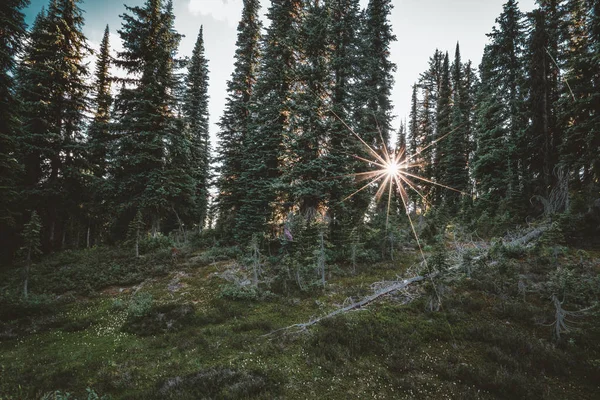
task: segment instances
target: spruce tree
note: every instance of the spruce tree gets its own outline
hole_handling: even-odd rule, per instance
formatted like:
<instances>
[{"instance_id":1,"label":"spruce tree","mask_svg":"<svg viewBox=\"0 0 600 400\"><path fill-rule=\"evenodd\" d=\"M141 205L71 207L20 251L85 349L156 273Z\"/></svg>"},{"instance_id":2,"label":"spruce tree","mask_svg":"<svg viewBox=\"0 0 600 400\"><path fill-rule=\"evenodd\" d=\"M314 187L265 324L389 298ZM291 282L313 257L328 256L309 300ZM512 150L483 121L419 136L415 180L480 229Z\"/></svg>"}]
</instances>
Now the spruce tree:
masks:
<instances>
[{"instance_id":1,"label":"spruce tree","mask_svg":"<svg viewBox=\"0 0 600 400\"><path fill-rule=\"evenodd\" d=\"M317 210L323 207L331 185L336 183L329 180L327 164L328 160L325 155L328 139L329 118L327 106L330 85L328 64L329 52L327 41L327 9L317 1L309 1L306 6L297 34L296 45L299 61L294 72L294 79L297 89L290 96L292 104L289 133L285 136L284 147L289 156L285 158L282 167L282 180L288 188L291 202L298 207L299 212L310 221L314 219Z\"/></svg>"},{"instance_id":2,"label":"spruce tree","mask_svg":"<svg viewBox=\"0 0 600 400\"><path fill-rule=\"evenodd\" d=\"M173 203L189 180L166 167L169 161L167 147L174 144L182 133L181 126L175 114L180 83L175 72L183 64L175 57L181 37L174 29L174 19L171 0L164 5L162 0L147 0L142 7L126 7L127 13L121 16L124 21L119 33L123 42L124 50L118 54L115 64L125 70L129 75L115 101L115 129L118 140L112 174L114 181L114 202L121 215L121 223L131 220L138 209L151 220L154 235L161 230L161 220L173 210Z\"/></svg>"},{"instance_id":3,"label":"spruce tree","mask_svg":"<svg viewBox=\"0 0 600 400\"><path fill-rule=\"evenodd\" d=\"M276 210L274 203L278 196L281 172L279 162L284 157L283 144L283 136L289 132L290 114L290 96L294 88L295 52L296 28L298 24L303 3L299 0L273 0L267 16L271 22L263 41L263 54L256 85L251 102L252 125L243 141L242 175L239 184L244 188L239 217L236 222L236 234L240 239L249 240L253 233L266 232L267 224L271 222Z\"/></svg>"},{"instance_id":4,"label":"spruce tree","mask_svg":"<svg viewBox=\"0 0 600 400\"><path fill-rule=\"evenodd\" d=\"M92 90L93 94L93 100L94 116L88 130L88 146L89 151L87 159L94 176L98 178L105 177L107 172L108 154L111 139L110 124L110 112L113 99L112 98L111 88L112 80L110 74L111 58L110 54L109 33L109 28L107 25L101 43L95 68L94 82Z\"/></svg>"},{"instance_id":5,"label":"spruce tree","mask_svg":"<svg viewBox=\"0 0 600 400\"><path fill-rule=\"evenodd\" d=\"M452 83L452 103L451 128L450 133L446 139L444 145L446 153L444 162L445 166L443 184L463 192L468 191L469 179L468 173L469 141L470 134L469 129L468 88L465 73L464 66L461 60L459 44L457 42L454 61L452 65L451 79ZM445 191L444 196L451 212L457 212L460 193L453 191Z\"/></svg>"},{"instance_id":6,"label":"spruce tree","mask_svg":"<svg viewBox=\"0 0 600 400\"><path fill-rule=\"evenodd\" d=\"M445 182L445 179L449 177L449 170L453 164L452 156L452 147L453 143L450 138L452 129L452 91L450 77L449 55L446 52L441 69L441 83L437 101L435 118L436 128L436 135L435 140L439 140L434 149L433 162L433 177L436 183L440 183ZM441 205L443 199L446 193L440 186L435 186L431 189L433 193L432 200L433 205Z\"/></svg>"},{"instance_id":7,"label":"spruce tree","mask_svg":"<svg viewBox=\"0 0 600 400\"><path fill-rule=\"evenodd\" d=\"M210 146L208 100L208 62L204 54L204 47L203 28L201 27L188 68L184 98L183 111L186 128L187 139L190 144L181 143L182 150L189 146L190 162L190 177L193 181L193 196L195 204L191 212L193 218L191 222L197 224L199 230L203 230L206 220L208 211L209 191ZM179 171L180 175L186 175L186 169ZM177 162L177 157L172 161Z\"/></svg>"},{"instance_id":8,"label":"spruce tree","mask_svg":"<svg viewBox=\"0 0 600 400\"><path fill-rule=\"evenodd\" d=\"M218 133L219 142L217 159L219 176L217 181L218 193L218 221L217 228L226 233L231 233L240 210L244 189L240 183L240 179L243 172L242 165L242 160L245 155L243 151L243 144L249 133L251 120L250 109L250 102L257 77L257 68L259 60L259 44L261 25L259 18L260 1L256 0L244 0L242 16L237 28L238 32L234 65L235 69L227 85L228 96L226 102L224 113L219 122L220 129Z\"/></svg>"},{"instance_id":9,"label":"spruce tree","mask_svg":"<svg viewBox=\"0 0 600 400\"><path fill-rule=\"evenodd\" d=\"M418 172L428 179L435 180L436 170L438 166L436 158L437 150L436 142L437 134L436 113L438 100L440 95L442 80L442 69L444 58L444 54L440 51L437 48L429 60L429 66L428 70L421 74L418 85L422 92L423 98L417 110L417 117L420 137L416 141L419 145L421 149L419 156L419 160L423 166ZM417 185L421 191L425 191L429 194L428 197L432 198L437 189L431 185L427 186L418 181Z\"/></svg>"},{"instance_id":10,"label":"spruce tree","mask_svg":"<svg viewBox=\"0 0 600 400\"><path fill-rule=\"evenodd\" d=\"M33 258L41 253L41 248L40 235L42 227L41 220L36 211L31 212L30 221L26 224L25 224L22 236L23 242L22 250L24 254L25 262L23 294L27 300L28 295L28 283L30 270Z\"/></svg>"},{"instance_id":11,"label":"spruce tree","mask_svg":"<svg viewBox=\"0 0 600 400\"><path fill-rule=\"evenodd\" d=\"M109 149L112 148L112 135L110 127L110 122L112 99L111 87L112 79L110 72L111 60L109 38L109 27L106 26L95 67L94 81L92 87L92 102L91 106L94 113L92 121L88 128L87 143L87 151L86 163L92 173L87 182L87 204L83 206L87 216L87 224L86 241L87 247L91 246L92 242L100 236L103 221L108 221L112 213L107 201L107 178L110 155Z\"/></svg>"},{"instance_id":12,"label":"spruce tree","mask_svg":"<svg viewBox=\"0 0 600 400\"><path fill-rule=\"evenodd\" d=\"M501 95L498 91L498 76L495 71L489 47L485 49L482 61L479 67L481 82L477 97L477 109L475 119L475 150L472 172L475 182L475 190L479 198L483 200L481 207L493 214L507 194L506 188L509 156L507 142L507 136L504 119L503 106Z\"/></svg>"},{"instance_id":13,"label":"spruce tree","mask_svg":"<svg viewBox=\"0 0 600 400\"><path fill-rule=\"evenodd\" d=\"M420 148L420 143L421 139L419 130L418 109L418 87L415 83L412 88L411 105L411 110L409 116L409 122L407 146L407 152L414 158L418 157L417 154Z\"/></svg>"},{"instance_id":14,"label":"spruce tree","mask_svg":"<svg viewBox=\"0 0 600 400\"><path fill-rule=\"evenodd\" d=\"M84 117L88 108L87 99L88 88L86 81L88 73L84 60L89 51L86 39L82 32L83 23L82 10L78 7L79 0L56 0L51 2L47 15L43 11L37 18L31 33L31 37L18 71L18 93L23 103L23 132L20 138L21 151L26 171L26 188L29 206L37 208L43 204L45 213L42 217L49 231L44 241L48 247L57 248L66 242L67 222L74 226L81 217L78 212L83 199L83 174L85 150L84 135Z\"/></svg>"},{"instance_id":15,"label":"spruce tree","mask_svg":"<svg viewBox=\"0 0 600 400\"><path fill-rule=\"evenodd\" d=\"M595 199L600 168L598 152L600 152L598 133L600 126L600 102L598 98L600 90L600 80L598 73L600 66L600 14L600 6L598 1L573 1L566 1L564 12L564 24L568 33L564 53L562 54L564 73L560 99L558 103L559 124L564 127L564 137L560 144L560 156L562 165L568 168L571 175L571 185L574 190L587 192L591 200Z\"/></svg>"},{"instance_id":16,"label":"spruce tree","mask_svg":"<svg viewBox=\"0 0 600 400\"><path fill-rule=\"evenodd\" d=\"M388 20L393 5L391 0L370 0L364 13L363 28L361 33L362 59L360 65L362 78L357 91L357 105L355 118L359 127L360 132L366 142L378 149L382 148L383 144L389 145L392 117L391 113L392 107L390 99L391 91L394 81L392 73L396 70L396 65L390 61L390 44L397 39L392 32L392 27Z\"/></svg>"},{"instance_id":17,"label":"spruce tree","mask_svg":"<svg viewBox=\"0 0 600 400\"><path fill-rule=\"evenodd\" d=\"M524 34L523 17L515 0L509 0L503 7L503 11L497 19L497 24L489 35L490 43L485 47L481 70L480 102L478 108L479 127L475 137L478 143L474 161L474 173L479 181L478 188L483 197L494 197L494 202L501 199L503 204L511 210L513 215L520 213L527 202L523 177L526 168L521 161L523 157L521 143L527 126L527 122L523 112L525 108L524 89L524 71L523 54L525 38ZM498 211L499 203L487 203L484 207Z\"/></svg>"},{"instance_id":18,"label":"spruce tree","mask_svg":"<svg viewBox=\"0 0 600 400\"><path fill-rule=\"evenodd\" d=\"M13 229L20 211L17 202L19 198L19 187L21 182L23 171L18 155L18 146L19 112L20 105L14 93L15 89L14 75L16 67L17 58L22 50L22 44L26 36L26 27L22 10L28 5L29 0L7 0L0 5L0 24L2 28L2 34L0 34L0 235L5 241L0 257L11 258L12 254L15 249L12 244L12 240L15 236Z\"/></svg>"},{"instance_id":19,"label":"spruce tree","mask_svg":"<svg viewBox=\"0 0 600 400\"><path fill-rule=\"evenodd\" d=\"M330 230L330 239L337 244L341 244L350 239L351 231L362 224L365 210L369 200L367 196L360 194L348 198L357 188L351 174L361 171L365 167L352 156L362 153L361 145L349 129L357 129L353 116L355 112L360 76L357 66L361 57L359 31L361 19L358 0L328 0L325 4L328 10L328 42L331 49L329 68L332 77L331 88L331 103L328 115L329 147L326 157L326 167L331 183L328 187L328 212L331 219Z\"/></svg>"}]
</instances>

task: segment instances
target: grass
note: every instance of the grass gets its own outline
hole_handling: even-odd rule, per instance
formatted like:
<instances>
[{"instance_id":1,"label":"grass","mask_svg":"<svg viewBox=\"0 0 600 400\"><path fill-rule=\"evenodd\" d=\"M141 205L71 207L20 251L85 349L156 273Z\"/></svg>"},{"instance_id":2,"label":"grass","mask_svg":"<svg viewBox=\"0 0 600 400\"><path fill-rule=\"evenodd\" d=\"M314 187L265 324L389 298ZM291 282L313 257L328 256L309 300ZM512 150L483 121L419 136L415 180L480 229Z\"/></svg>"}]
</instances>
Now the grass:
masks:
<instances>
[{"instance_id":1,"label":"grass","mask_svg":"<svg viewBox=\"0 0 600 400\"><path fill-rule=\"evenodd\" d=\"M548 278L557 266L538 254L513 251L473 271L471 280L461 275L446 282L441 312L427 312L427 284L409 289L415 300L407 304L388 297L364 309L324 321L304 333L285 332L267 335L276 329L322 315L342 304L349 297L356 298L369 294L372 282L393 279L413 263L416 255L408 254L399 262L359 266L357 275L345 273L345 266L332 267L327 289L270 296L262 300L244 301L221 296L223 281L214 274L230 263L222 254L212 249L209 254L189 252L177 265L166 264L160 252L137 261L115 249L53 255L34 271L33 287L43 293L33 302L8 301L5 289L0 322L0 399L37 399L52 391L70 392L77 398L87 398L86 388L116 399L277 399L365 398L382 399L592 399L598 393L600 378L600 320L594 312L581 318L560 343L552 340L552 306L544 291ZM572 269L585 287L574 287L578 294L571 296L573 308L592 301L598 274L596 254L587 254L585 260L576 251L567 251L555 262ZM74 285L84 274L76 268L107 279L82 278L92 289L79 291L70 283L60 283L60 276L66 271ZM130 313L134 290L146 303ZM126 272L95 271L99 266L120 265ZM140 286L138 277L156 269L161 268ZM517 282L525 281L529 290L523 298ZM9 287L18 282L7 272Z\"/></svg>"}]
</instances>

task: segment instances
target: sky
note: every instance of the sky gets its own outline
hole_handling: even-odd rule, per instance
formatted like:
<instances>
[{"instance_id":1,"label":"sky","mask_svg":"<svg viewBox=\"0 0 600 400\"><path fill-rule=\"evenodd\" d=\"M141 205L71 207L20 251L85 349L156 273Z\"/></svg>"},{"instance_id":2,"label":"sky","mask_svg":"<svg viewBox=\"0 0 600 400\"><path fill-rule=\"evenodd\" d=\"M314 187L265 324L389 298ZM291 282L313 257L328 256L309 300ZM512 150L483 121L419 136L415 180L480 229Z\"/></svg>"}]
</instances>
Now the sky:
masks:
<instances>
[{"instance_id":1,"label":"sky","mask_svg":"<svg viewBox=\"0 0 600 400\"><path fill-rule=\"evenodd\" d=\"M393 0L393 8L390 19L397 41L391 45L390 58L397 66L391 100L394 106L395 126L399 126L400 122L408 118L412 86L427 66L429 58L436 49L449 52L452 58L457 43L459 41L463 63L470 59L475 67L479 65L487 39L486 34L490 32L506 0ZM174 0L174 10L176 17L175 28L184 35L180 47L180 56L191 56L200 26L204 26L205 54L209 62L209 93L210 131L214 146L218 128L216 124L222 114L226 97L226 83L233 71L233 59L237 34L237 25L242 9L242 0ZM81 5L85 20L84 32L93 48L98 49L106 24L111 28L111 46L116 52L121 46L117 31L121 26L120 15L125 12L124 2L130 6L142 5L145 0L84 0ZM32 0L26 12L26 20L30 25L42 7L48 4L48 0ZM519 0L522 12L530 12L534 7L534 0ZM270 0L261 0L263 18L270 4ZM369 0L361 0L361 5L365 8ZM92 71L94 59L90 58L90 66Z\"/></svg>"}]
</instances>

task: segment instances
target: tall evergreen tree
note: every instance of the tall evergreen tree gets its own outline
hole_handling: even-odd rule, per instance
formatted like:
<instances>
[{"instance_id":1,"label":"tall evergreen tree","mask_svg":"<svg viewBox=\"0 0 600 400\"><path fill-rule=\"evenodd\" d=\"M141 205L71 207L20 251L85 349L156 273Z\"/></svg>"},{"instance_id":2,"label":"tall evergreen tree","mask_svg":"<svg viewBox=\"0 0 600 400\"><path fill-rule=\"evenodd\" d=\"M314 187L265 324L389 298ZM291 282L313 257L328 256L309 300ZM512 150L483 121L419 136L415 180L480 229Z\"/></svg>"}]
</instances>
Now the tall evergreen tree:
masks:
<instances>
[{"instance_id":1,"label":"tall evergreen tree","mask_svg":"<svg viewBox=\"0 0 600 400\"><path fill-rule=\"evenodd\" d=\"M291 103L290 98L293 88L296 58L295 49L296 32L303 4L302 0L273 0L267 15L271 22L263 41L263 55L255 90L251 101L252 125L248 135L244 137L242 167L243 172L239 184L245 189L241 204L240 215L236 222L236 233L240 239L249 239L255 232L264 232L275 211L274 203L278 195L278 185L280 185L280 159L285 157L283 149L283 136L289 132L289 123Z\"/></svg>"},{"instance_id":2,"label":"tall evergreen tree","mask_svg":"<svg viewBox=\"0 0 600 400\"><path fill-rule=\"evenodd\" d=\"M411 110L409 116L409 122L407 146L407 152L416 158L419 151L421 143L420 144L421 139L419 129L419 123L418 114L419 110L418 99L418 87L415 83L412 88L411 105Z\"/></svg>"},{"instance_id":3,"label":"tall evergreen tree","mask_svg":"<svg viewBox=\"0 0 600 400\"><path fill-rule=\"evenodd\" d=\"M109 28L107 24L99 50L92 88L92 108L94 112L92 121L88 128L87 143L88 150L86 160L92 175L88 178L86 195L88 196L87 203L84 207L84 211L87 215L86 243L89 248L95 239L99 239L102 222L109 220L112 214L106 198L108 165L110 161L109 150L112 146L112 136L110 128L110 119L112 100L111 85L112 81L110 70L111 62L109 36Z\"/></svg>"},{"instance_id":4,"label":"tall evergreen tree","mask_svg":"<svg viewBox=\"0 0 600 400\"><path fill-rule=\"evenodd\" d=\"M599 172L599 145L598 130L600 126L600 80L598 72L600 68L600 58L597 53L600 49L600 6L598 1L578 1L572 0L566 2L563 15L565 28L567 35L562 64L564 71L561 97L558 106L560 124L564 129L564 139L560 144L561 162L570 170L572 187L576 190L594 190L594 184L597 188Z\"/></svg>"},{"instance_id":5,"label":"tall evergreen tree","mask_svg":"<svg viewBox=\"0 0 600 400\"><path fill-rule=\"evenodd\" d=\"M491 43L486 46L480 70L481 74L480 99L478 109L478 128L476 139L478 144L474 160L474 172L478 181L478 189L483 197L493 197L494 201L507 200L513 213L528 204L524 194L523 175L525 167L521 161L523 149L519 145L522 140L527 123L523 113L524 108L524 67L523 63L524 37L523 17L515 0L509 0L503 7L503 11L496 21L497 25L489 35ZM499 203L487 203L485 207L492 210L498 210Z\"/></svg>"},{"instance_id":6,"label":"tall evergreen tree","mask_svg":"<svg viewBox=\"0 0 600 400\"><path fill-rule=\"evenodd\" d=\"M217 183L218 191L218 221L217 228L229 233L234 227L241 205L244 189L240 183L240 178L243 172L242 165L242 160L245 155L243 151L243 144L249 133L251 120L250 109L250 102L257 76L257 68L259 60L259 44L261 25L259 18L259 12L260 4L259 0L244 0L242 16L237 28L238 32L234 65L234 71L227 85L228 96L224 113L219 123L220 129L218 134L219 140L218 155L216 161L221 164L218 168L219 176Z\"/></svg>"},{"instance_id":7,"label":"tall evergreen tree","mask_svg":"<svg viewBox=\"0 0 600 400\"><path fill-rule=\"evenodd\" d=\"M26 27L22 11L28 4L29 0L10 0L3 2L0 6L0 23L2 27L2 34L0 34L0 236L5 244L4 251L0 251L0 257L11 258L11 254L14 247L11 243L15 233L8 227L14 227L19 214L17 205L18 191L22 177L22 166L18 159L17 139L19 126L18 112L20 105L14 94L15 87L14 76L17 57L22 49L22 44L26 36Z\"/></svg>"},{"instance_id":8,"label":"tall evergreen tree","mask_svg":"<svg viewBox=\"0 0 600 400\"><path fill-rule=\"evenodd\" d=\"M201 27L189 66L183 109L190 148L191 175L194 187L193 196L195 200L195 205L192 212L193 222L197 224L200 230L204 228L208 211L209 190L210 146L208 100L208 61L205 57L203 31ZM186 170L181 170L180 174L186 174Z\"/></svg>"},{"instance_id":9,"label":"tall evergreen tree","mask_svg":"<svg viewBox=\"0 0 600 400\"><path fill-rule=\"evenodd\" d=\"M437 137L436 110L442 83L442 68L444 60L444 54L440 51L437 48L429 60L429 69L420 75L418 86L423 94L423 98L417 110L417 115L420 137L417 141L421 149L419 158L423 165L419 172L429 179L434 179L437 172L435 170L438 165L436 161L437 150L435 141ZM433 197L437 188L430 185L427 190L429 197ZM425 186L419 183L420 190L425 190Z\"/></svg>"},{"instance_id":10,"label":"tall evergreen tree","mask_svg":"<svg viewBox=\"0 0 600 400\"><path fill-rule=\"evenodd\" d=\"M356 66L361 56L359 32L360 22L359 0L328 0L325 4L328 10L327 26L329 27L328 40L331 50L329 68L332 77L331 88L331 102L328 122L329 140L326 167L331 183L328 187L328 211L331 219L330 230L330 237L333 242L340 244L349 238L350 231L362 224L364 211L368 204L368 199L360 195L348 198L356 189L353 185L354 181L349 175L360 170L360 166L352 155L360 153L359 143L349 129L357 129L352 117L354 112L357 83L360 78Z\"/></svg>"},{"instance_id":11,"label":"tall evergreen tree","mask_svg":"<svg viewBox=\"0 0 600 400\"><path fill-rule=\"evenodd\" d=\"M109 27L106 26L103 38L100 47L96 64L93 88L93 98L94 116L88 130L88 140L89 152L87 158L94 175L98 178L105 177L107 172L108 154L107 150L110 145L111 138L110 125L110 113L112 102L110 67L111 63L109 36Z\"/></svg>"},{"instance_id":12,"label":"tall evergreen tree","mask_svg":"<svg viewBox=\"0 0 600 400\"><path fill-rule=\"evenodd\" d=\"M328 119L326 103L328 99L330 83L328 66L329 52L327 41L327 9L318 1L308 1L305 7L304 14L297 33L296 47L298 52L298 62L295 69L294 77L296 89L291 95L293 110L291 114L289 134L285 136L284 144L288 157L283 161L282 178L289 190L291 200L298 208L300 213L312 220L316 215L316 211L324 206L327 194L333 181L327 179L327 159L325 155L328 142Z\"/></svg>"},{"instance_id":13,"label":"tall evergreen tree","mask_svg":"<svg viewBox=\"0 0 600 400\"><path fill-rule=\"evenodd\" d=\"M433 177L436 182L441 183L445 181L449 174L449 170L452 166L453 161L452 157L452 148L453 143L450 138L452 129L452 92L450 74L449 54L446 52L443 62L441 72L441 82L440 89L437 101L435 121L436 125L436 135L435 140L439 140L434 149L433 164ZM434 205L440 205L445 194L441 187L436 186L432 188L433 192L432 201Z\"/></svg>"},{"instance_id":14,"label":"tall evergreen tree","mask_svg":"<svg viewBox=\"0 0 600 400\"><path fill-rule=\"evenodd\" d=\"M358 124L360 132L365 141L376 148L382 148L381 137L387 146L389 145L392 117L392 105L390 99L391 91L394 81L392 73L396 70L396 66L390 59L390 45L396 38L388 19L393 6L391 0L370 0L364 14L362 34L363 57L360 66L362 76L357 98L358 103L355 118Z\"/></svg>"},{"instance_id":15,"label":"tall evergreen tree","mask_svg":"<svg viewBox=\"0 0 600 400\"><path fill-rule=\"evenodd\" d=\"M79 0L53 0L50 5L47 15L43 13L36 19L30 40L17 75L19 83L18 91L24 105L23 118L23 133L20 140L25 163L28 197L31 208L41 208L42 204L45 211L43 218L48 231L44 241L45 245L55 248L65 244L68 220L73 225L81 216L77 212L82 201L85 145L84 140L84 115L88 108L86 79L88 74L84 59L89 52L86 39L82 32L83 22L82 10L78 6Z\"/></svg>"},{"instance_id":16,"label":"tall evergreen tree","mask_svg":"<svg viewBox=\"0 0 600 400\"><path fill-rule=\"evenodd\" d=\"M116 205L121 213L121 235L126 231L126 226L138 210L151 220L153 233L159 233L161 220L173 209L173 203L183 188L189 189L190 180L167 169L168 157L167 146L174 146L182 132L175 113L179 83L175 70L182 66L181 61L175 58L181 37L174 29L174 19L171 0L165 4L160 0L147 0L142 7L126 7L128 13L121 15L124 21L120 33L124 49L114 62L129 74L116 100L115 110L117 122L115 129L119 140L113 170Z\"/></svg>"},{"instance_id":17,"label":"tall evergreen tree","mask_svg":"<svg viewBox=\"0 0 600 400\"><path fill-rule=\"evenodd\" d=\"M451 129L449 134L445 141L444 145L446 153L443 162L445 166L443 183L448 186L460 191L464 192L468 191L469 179L468 173L469 141L470 134L469 129L468 88L465 74L464 65L461 59L459 43L456 44L455 57L452 66L451 76L452 88L452 102ZM458 201L460 197L460 193L453 191L445 191L444 195L451 212L457 212Z\"/></svg>"}]
</instances>

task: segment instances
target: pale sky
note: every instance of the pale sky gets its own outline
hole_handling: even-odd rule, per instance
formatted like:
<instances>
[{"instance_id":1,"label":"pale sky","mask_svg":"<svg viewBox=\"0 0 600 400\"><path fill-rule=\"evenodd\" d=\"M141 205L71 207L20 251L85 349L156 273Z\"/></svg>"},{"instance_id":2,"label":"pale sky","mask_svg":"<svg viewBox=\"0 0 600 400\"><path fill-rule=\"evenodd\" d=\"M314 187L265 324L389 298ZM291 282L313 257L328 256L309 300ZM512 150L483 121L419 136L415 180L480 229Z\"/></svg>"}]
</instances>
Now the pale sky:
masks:
<instances>
[{"instance_id":1,"label":"pale sky","mask_svg":"<svg viewBox=\"0 0 600 400\"><path fill-rule=\"evenodd\" d=\"M462 61L472 60L475 67L479 65L487 37L506 0L393 0L394 7L390 18L394 33L398 39L391 47L391 59L397 66L392 97L396 119L393 126L398 127L401 120L406 119L409 113L412 85L427 67L428 60L436 48L450 53L453 58L456 41L460 42ZM209 93L210 129L214 147L218 121L222 114L226 96L226 83L232 72L238 21L241 15L242 0L174 0L174 10L176 17L176 30L185 35L180 46L180 55L191 56L200 26L204 25L205 54L209 62ZM121 26L119 15L125 11L123 3L132 6L144 4L144 0L84 0L81 6L86 12L84 31L93 48L98 48L106 23L111 27L111 45L115 50L120 47L117 31ZM31 0L31 5L26 11L28 24L32 22L35 16L43 6L48 4L48 0ZM534 0L520 0L519 4L522 12L530 12L534 7ZM262 14L266 13L271 1L261 0ZM364 8L369 0L361 0L361 4Z\"/></svg>"}]
</instances>

